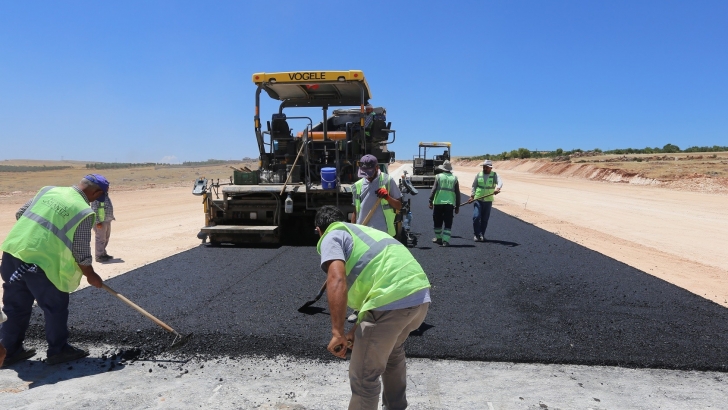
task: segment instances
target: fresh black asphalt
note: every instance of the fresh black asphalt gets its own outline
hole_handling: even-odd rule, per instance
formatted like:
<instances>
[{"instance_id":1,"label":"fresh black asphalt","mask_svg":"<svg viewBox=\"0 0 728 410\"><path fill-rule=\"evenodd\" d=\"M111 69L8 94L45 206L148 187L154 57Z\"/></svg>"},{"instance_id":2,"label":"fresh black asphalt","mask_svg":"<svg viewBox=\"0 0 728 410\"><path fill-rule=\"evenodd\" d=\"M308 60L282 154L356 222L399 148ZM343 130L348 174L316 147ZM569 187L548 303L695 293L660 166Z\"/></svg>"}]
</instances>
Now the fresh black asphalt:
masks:
<instances>
[{"instance_id":1,"label":"fresh black asphalt","mask_svg":"<svg viewBox=\"0 0 728 410\"><path fill-rule=\"evenodd\" d=\"M427 191L413 198L414 231L420 233L418 247L411 251L430 277L433 302L424 325L407 340L407 356L444 359L552 363L728 371L728 309L622 263L493 209L485 243L472 242L472 206L466 206L455 218L451 248L443 248L432 244L432 217L426 203ZM194 331L194 337L176 353L183 356L287 355L301 358L332 359L325 349L330 337L330 326L325 295L306 314L296 311L303 303L314 298L325 278L319 267L315 247L246 248L201 246L106 281L108 285L184 334ZM141 349L145 354L156 354L170 344L174 337L103 290L88 288L72 294L70 310L71 341L82 345L101 343ZM38 341L44 340L41 314L35 310L29 337Z\"/></svg>"}]
</instances>

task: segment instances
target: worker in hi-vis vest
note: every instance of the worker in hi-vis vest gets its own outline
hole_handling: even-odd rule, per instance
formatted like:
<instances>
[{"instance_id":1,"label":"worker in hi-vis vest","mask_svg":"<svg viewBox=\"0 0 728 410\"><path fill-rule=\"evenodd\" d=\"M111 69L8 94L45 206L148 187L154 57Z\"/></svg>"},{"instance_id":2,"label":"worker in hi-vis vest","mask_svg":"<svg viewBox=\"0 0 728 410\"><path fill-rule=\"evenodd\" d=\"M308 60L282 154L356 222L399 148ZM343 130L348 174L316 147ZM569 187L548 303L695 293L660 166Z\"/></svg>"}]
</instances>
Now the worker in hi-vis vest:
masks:
<instances>
[{"instance_id":1,"label":"worker in hi-vis vest","mask_svg":"<svg viewBox=\"0 0 728 410\"><path fill-rule=\"evenodd\" d=\"M397 184L389 175L379 170L376 157L368 153L359 160L359 176L362 178L352 185L354 212L351 219L352 223L362 224L370 210L379 203L378 207L367 225L395 236L396 232L394 223L396 212L402 208L401 193Z\"/></svg>"},{"instance_id":2,"label":"worker in hi-vis vest","mask_svg":"<svg viewBox=\"0 0 728 410\"><path fill-rule=\"evenodd\" d=\"M46 340L48 344L46 364L57 364L88 356L88 351L68 344L68 319L69 293L78 288L82 275L93 287L102 288L103 281L93 269L90 243L92 227L95 221L95 215L90 206L90 202L103 198L108 191L109 183L102 175L88 174L75 187L44 187L16 213L17 221L0 247L3 252L0 273L4 282L3 309L8 319L0 328L0 339L7 351L4 367L35 356L35 349L23 347L24 337L29 326L34 299L44 312Z\"/></svg>"},{"instance_id":3,"label":"worker in hi-vis vest","mask_svg":"<svg viewBox=\"0 0 728 410\"><path fill-rule=\"evenodd\" d=\"M485 242L485 234L492 207L494 196L500 192L503 184L496 172L492 171L492 160L486 160L481 164L482 172L478 173L473 181L470 200L474 202L473 221L474 241L479 242Z\"/></svg>"},{"instance_id":4,"label":"worker in hi-vis vest","mask_svg":"<svg viewBox=\"0 0 728 410\"><path fill-rule=\"evenodd\" d=\"M461 200L458 180L456 176L452 174L452 165L447 159L442 165L438 166L439 173L437 174L430 194L429 203L429 208L433 210L433 215L435 238L433 238L433 242L441 246L446 247L450 246L452 222L454 217L453 212L458 215Z\"/></svg>"},{"instance_id":5,"label":"worker in hi-vis vest","mask_svg":"<svg viewBox=\"0 0 728 410\"><path fill-rule=\"evenodd\" d=\"M407 248L388 234L375 229L356 224L344 223L345 217L336 206L322 206L315 216L316 229L320 237L317 249L321 256L321 267L327 275L326 285L332 329L332 336L327 348L335 357L346 358L347 348L352 349L349 370L350 386L352 393L348 409L377 409L381 390L383 405L388 409L403 409L407 407L406 390L406 369L404 343L410 333L420 327L426 316L430 302L430 283L423 269ZM359 312L357 323L345 333L346 305Z\"/></svg>"}]
</instances>

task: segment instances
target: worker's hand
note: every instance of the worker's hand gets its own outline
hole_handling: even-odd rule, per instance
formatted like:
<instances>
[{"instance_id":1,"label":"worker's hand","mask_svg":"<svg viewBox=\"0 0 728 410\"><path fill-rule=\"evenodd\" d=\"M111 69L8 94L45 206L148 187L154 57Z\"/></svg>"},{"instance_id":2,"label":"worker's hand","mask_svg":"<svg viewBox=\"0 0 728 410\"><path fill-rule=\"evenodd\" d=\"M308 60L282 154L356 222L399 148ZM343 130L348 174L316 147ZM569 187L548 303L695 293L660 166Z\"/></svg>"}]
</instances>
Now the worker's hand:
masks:
<instances>
[{"instance_id":1,"label":"worker's hand","mask_svg":"<svg viewBox=\"0 0 728 410\"><path fill-rule=\"evenodd\" d=\"M103 283L103 282L99 275L94 272L85 275L88 283L93 286L97 288L101 288Z\"/></svg>"},{"instance_id":2,"label":"worker's hand","mask_svg":"<svg viewBox=\"0 0 728 410\"><path fill-rule=\"evenodd\" d=\"M380 198L387 200L389 199L389 194L386 188L381 188L376 191L376 195Z\"/></svg>"},{"instance_id":3,"label":"worker's hand","mask_svg":"<svg viewBox=\"0 0 728 410\"><path fill-rule=\"evenodd\" d=\"M101 223L97 223L96 226L97 229L101 229L102 228L102 224Z\"/></svg>"},{"instance_id":4,"label":"worker's hand","mask_svg":"<svg viewBox=\"0 0 728 410\"><path fill-rule=\"evenodd\" d=\"M454 212L455 214L459 214L459 208L455 208Z\"/></svg>"},{"instance_id":5,"label":"worker's hand","mask_svg":"<svg viewBox=\"0 0 728 410\"><path fill-rule=\"evenodd\" d=\"M472 196L470 196L469 202L470 202L474 201L475 197L473 194Z\"/></svg>"},{"instance_id":6,"label":"worker's hand","mask_svg":"<svg viewBox=\"0 0 728 410\"><path fill-rule=\"evenodd\" d=\"M429 209L433 209L434 205L433 207L433 203L429 203Z\"/></svg>"},{"instance_id":7,"label":"worker's hand","mask_svg":"<svg viewBox=\"0 0 728 410\"><path fill-rule=\"evenodd\" d=\"M349 342L345 336L336 336L335 334L332 338L327 348L332 354L345 360L349 344L354 342Z\"/></svg>"},{"instance_id":8,"label":"worker's hand","mask_svg":"<svg viewBox=\"0 0 728 410\"><path fill-rule=\"evenodd\" d=\"M496 195L501 192L500 188L496 188L494 192L494 195Z\"/></svg>"}]
</instances>

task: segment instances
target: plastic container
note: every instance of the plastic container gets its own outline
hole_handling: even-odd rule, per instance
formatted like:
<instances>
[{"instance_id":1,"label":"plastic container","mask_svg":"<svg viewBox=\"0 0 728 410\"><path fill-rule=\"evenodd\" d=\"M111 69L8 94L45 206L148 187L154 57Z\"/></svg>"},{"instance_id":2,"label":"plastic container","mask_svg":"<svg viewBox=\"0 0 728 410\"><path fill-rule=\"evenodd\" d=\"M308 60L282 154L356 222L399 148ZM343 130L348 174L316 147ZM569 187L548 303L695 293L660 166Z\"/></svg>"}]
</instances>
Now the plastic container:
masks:
<instances>
[{"instance_id":1,"label":"plastic container","mask_svg":"<svg viewBox=\"0 0 728 410\"><path fill-rule=\"evenodd\" d=\"M291 195L291 193L289 193L287 198L285 201L285 213L290 214L294 213L293 212L293 201Z\"/></svg>"},{"instance_id":2,"label":"plastic container","mask_svg":"<svg viewBox=\"0 0 728 410\"><path fill-rule=\"evenodd\" d=\"M323 189L337 189L337 183L336 168L327 167L325 168L321 168L321 181Z\"/></svg>"}]
</instances>

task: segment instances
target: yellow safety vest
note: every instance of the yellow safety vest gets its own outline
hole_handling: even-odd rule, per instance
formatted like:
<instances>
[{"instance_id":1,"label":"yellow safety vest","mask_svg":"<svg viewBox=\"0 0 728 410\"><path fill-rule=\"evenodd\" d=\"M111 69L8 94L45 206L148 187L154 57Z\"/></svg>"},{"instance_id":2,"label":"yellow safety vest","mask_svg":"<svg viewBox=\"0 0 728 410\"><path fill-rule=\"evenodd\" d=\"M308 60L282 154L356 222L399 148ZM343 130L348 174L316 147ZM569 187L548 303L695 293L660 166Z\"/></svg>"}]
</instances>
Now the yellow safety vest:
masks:
<instances>
[{"instance_id":1,"label":"yellow safety vest","mask_svg":"<svg viewBox=\"0 0 728 410\"><path fill-rule=\"evenodd\" d=\"M323 238L330 232L334 230L342 230L347 232L353 237L353 248L350 256L345 262L347 281L347 303L349 307L359 311L358 322L362 320L365 312L391 303L430 287L430 283L423 269L404 245L379 230L361 225L339 222L331 224L318 242L317 249L320 255Z\"/></svg>"},{"instance_id":2,"label":"yellow safety vest","mask_svg":"<svg viewBox=\"0 0 728 410\"><path fill-rule=\"evenodd\" d=\"M387 227L387 233L391 236L396 236L396 230L394 222L396 214L396 211L391 207L386 199L381 199L381 205ZM355 204L355 209L358 216L361 212L361 200L364 178L363 178L354 183L353 187L354 187L353 191ZM379 180L379 187L389 188L390 178L388 174L380 171Z\"/></svg>"},{"instance_id":3,"label":"yellow safety vest","mask_svg":"<svg viewBox=\"0 0 728 410\"><path fill-rule=\"evenodd\" d=\"M492 170L488 175L487 181L485 179L482 170L477 176L477 186L474 197L478 200L483 201L493 201L494 195L489 194L493 194L495 190L495 177L496 173ZM491 195L486 197L481 199L484 195Z\"/></svg>"},{"instance_id":4,"label":"yellow safety vest","mask_svg":"<svg viewBox=\"0 0 728 410\"><path fill-rule=\"evenodd\" d=\"M87 217L96 218L90 206L76 190L70 187L44 187L36 195L31 203L12 228L0 249L27 263L38 265L45 273L48 278L60 291L71 292L79 286L82 273L72 253L74 234L79 224Z\"/></svg>"},{"instance_id":5,"label":"yellow safety vest","mask_svg":"<svg viewBox=\"0 0 728 410\"><path fill-rule=\"evenodd\" d=\"M454 206L456 203L455 185L457 181L457 177L447 171L436 175L437 184L438 188L434 195L433 204L436 205L441 205L445 204Z\"/></svg>"}]
</instances>

